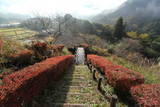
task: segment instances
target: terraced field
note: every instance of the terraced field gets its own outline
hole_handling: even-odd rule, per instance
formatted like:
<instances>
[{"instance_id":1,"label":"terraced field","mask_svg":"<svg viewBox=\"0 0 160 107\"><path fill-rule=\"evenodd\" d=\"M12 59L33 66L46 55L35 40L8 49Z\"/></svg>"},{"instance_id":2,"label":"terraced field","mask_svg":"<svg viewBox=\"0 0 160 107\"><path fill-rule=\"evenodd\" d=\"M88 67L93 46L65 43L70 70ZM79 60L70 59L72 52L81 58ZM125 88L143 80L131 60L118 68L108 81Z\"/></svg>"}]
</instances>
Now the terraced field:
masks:
<instances>
[{"instance_id":1,"label":"terraced field","mask_svg":"<svg viewBox=\"0 0 160 107\"><path fill-rule=\"evenodd\" d=\"M26 29L20 28L0 28L0 36L2 36L6 38L10 38L18 40L20 40L32 37L33 35L37 34L37 32Z\"/></svg>"}]
</instances>

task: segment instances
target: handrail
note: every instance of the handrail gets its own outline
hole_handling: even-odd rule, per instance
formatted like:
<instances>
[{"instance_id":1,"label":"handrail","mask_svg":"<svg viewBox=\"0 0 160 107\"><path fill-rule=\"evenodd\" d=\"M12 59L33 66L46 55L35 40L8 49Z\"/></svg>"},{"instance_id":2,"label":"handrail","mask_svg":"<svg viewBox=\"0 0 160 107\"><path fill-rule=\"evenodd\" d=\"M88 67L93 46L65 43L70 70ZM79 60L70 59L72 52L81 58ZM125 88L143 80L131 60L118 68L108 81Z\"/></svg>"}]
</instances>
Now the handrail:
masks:
<instances>
[{"instance_id":1,"label":"handrail","mask_svg":"<svg viewBox=\"0 0 160 107\"><path fill-rule=\"evenodd\" d=\"M117 104L118 99L117 95L113 94L114 95L108 95L107 97L106 93L108 93L104 91L101 86L102 84L102 80L105 79L103 75L105 75L100 71L99 71L89 62L87 62L87 65L90 70L92 74L92 77L94 81L98 82L97 88L100 93L105 97L105 99L109 100L110 104L110 107L116 107L116 102ZM96 73L99 73L100 77L98 78L96 77Z\"/></svg>"}]
</instances>

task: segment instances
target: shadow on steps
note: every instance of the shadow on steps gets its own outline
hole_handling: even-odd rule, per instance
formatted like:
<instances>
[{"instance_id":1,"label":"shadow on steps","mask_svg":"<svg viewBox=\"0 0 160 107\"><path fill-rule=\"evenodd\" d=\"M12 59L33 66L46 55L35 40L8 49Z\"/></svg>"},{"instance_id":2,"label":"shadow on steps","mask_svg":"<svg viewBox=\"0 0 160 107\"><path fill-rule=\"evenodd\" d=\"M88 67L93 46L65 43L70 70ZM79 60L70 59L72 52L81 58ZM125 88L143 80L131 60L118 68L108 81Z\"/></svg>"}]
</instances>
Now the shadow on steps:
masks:
<instances>
[{"instance_id":1,"label":"shadow on steps","mask_svg":"<svg viewBox=\"0 0 160 107\"><path fill-rule=\"evenodd\" d=\"M48 84L48 86L38 95L40 96L36 96L33 101L23 107L63 107L63 105L67 102L65 102L67 98L67 96L71 83L73 76L73 72L75 68L75 66L73 65L70 70L69 70L64 73L59 81L53 81L52 83Z\"/></svg>"}]
</instances>

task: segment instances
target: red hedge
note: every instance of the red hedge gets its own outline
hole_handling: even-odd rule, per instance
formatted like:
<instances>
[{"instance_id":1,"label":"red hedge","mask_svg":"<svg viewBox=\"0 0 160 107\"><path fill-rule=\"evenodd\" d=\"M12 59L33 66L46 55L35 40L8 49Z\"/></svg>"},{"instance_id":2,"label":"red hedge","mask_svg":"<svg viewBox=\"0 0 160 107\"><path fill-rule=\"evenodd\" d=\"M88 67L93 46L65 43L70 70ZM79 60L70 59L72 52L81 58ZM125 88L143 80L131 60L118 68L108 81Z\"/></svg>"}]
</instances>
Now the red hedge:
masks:
<instances>
[{"instance_id":1,"label":"red hedge","mask_svg":"<svg viewBox=\"0 0 160 107\"><path fill-rule=\"evenodd\" d=\"M149 85L141 84L143 85L139 85L131 88L130 92L135 101L137 102L140 107L160 107L160 84L153 84Z\"/></svg>"},{"instance_id":2,"label":"red hedge","mask_svg":"<svg viewBox=\"0 0 160 107\"><path fill-rule=\"evenodd\" d=\"M83 43L79 45L81 46L80 47L88 48L89 46L89 44Z\"/></svg>"},{"instance_id":3,"label":"red hedge","mask_svg":"<svg viewBox=\"0 0 160 107\"><path fill-rule=\"evenodd\" d=\"M31 58L33 55L34 54L33 51L29 50L25 50L21 51L15 54L10 55L9 57L13 64L25 64L30 62L31 60Z\"/></svg>"},{"instance_id":4,"label":"red hedge","mask_svg":"<svg viewBox=\"0 0 160 107\"><path fill-rule=\"evenodd\" d=\"M100 68L105 74L106 79L107 77L107 82L112 86L117 89L122 91L126 91L129 92L130 88L133 86L144 83L144 77L139 73L128 69L118 65L116 65L104 58L99 56L93 55L89 55L87 56L88 62L89 60L92 64L93 65L97 68Z\"/></svg>"},{"instance_id":5,"label":"red hedge","mask_svg":"<svg viewBox=\"0 0 160 107\"><path fill-rule=\"evenodd\" d=\"M36 64L32 66L30 66L18 71L7 76L3 79L3 84L4 85L0 86L0 106L3 107L21 107L21 103L23 102L27 102L31 100L32 100L33 96L37 95L48 83L51 80L57 80L62 73L69 68L72 63L73 63L73 58L75 58L71 55L66 55L68 56L62 56L51 58L48 59L42 62Z\"/></svg>"}]
</instances>

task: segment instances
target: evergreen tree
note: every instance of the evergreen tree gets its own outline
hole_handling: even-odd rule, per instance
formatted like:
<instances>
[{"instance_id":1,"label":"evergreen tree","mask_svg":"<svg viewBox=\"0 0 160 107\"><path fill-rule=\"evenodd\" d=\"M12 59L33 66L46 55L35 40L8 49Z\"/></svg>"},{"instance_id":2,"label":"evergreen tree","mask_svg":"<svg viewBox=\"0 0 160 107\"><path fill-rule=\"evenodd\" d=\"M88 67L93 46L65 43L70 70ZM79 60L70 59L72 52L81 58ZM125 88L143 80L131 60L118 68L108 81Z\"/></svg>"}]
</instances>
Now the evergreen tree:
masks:
<instances>
[{"instance_id":1,"label":"evergreen tree","mask_svg":"<svg viewBox=\"0 0 160 107\"><path fill-rule=\"evenodd\" d=\"M123 18L121 16L117 21L116 26L115 24L114 36L116 39L117 40L123 39L121 38L124 37L126 35L125 30L125 24L123 22Z\"/></svg>"}]
</instances>

